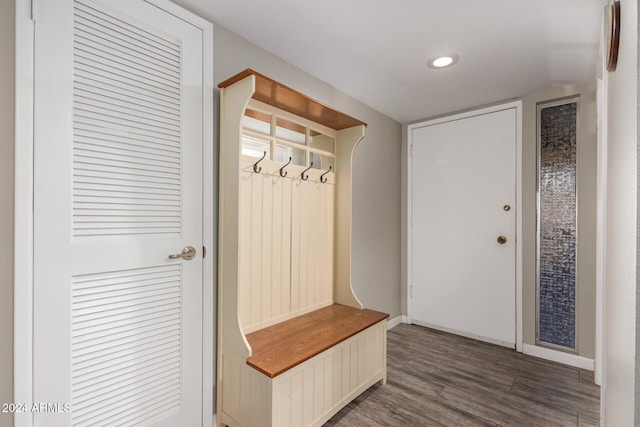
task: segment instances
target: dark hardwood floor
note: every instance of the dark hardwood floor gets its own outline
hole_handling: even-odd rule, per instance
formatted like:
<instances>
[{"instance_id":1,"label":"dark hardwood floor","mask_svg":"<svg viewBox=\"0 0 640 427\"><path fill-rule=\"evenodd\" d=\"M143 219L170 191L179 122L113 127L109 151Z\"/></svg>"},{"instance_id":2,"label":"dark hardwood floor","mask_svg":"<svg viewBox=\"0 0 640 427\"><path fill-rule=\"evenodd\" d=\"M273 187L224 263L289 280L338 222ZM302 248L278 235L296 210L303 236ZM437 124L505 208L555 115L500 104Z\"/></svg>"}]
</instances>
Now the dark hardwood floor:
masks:
<instances>
[{"instance_id":1,"label":"dark hardwood floor","mask_svg":"<svg viewBox=\"0 0 640 427\"><path fill-rule=\"evenodd\" d=\"M413 325L400 324L388 332L388 379L385 385L376 384L352 402L325 424L326 427L427 426L599 426L600 387L594 384L592 372L562 365L523 355L512 350L438 331Z\"/></svg>"}]
</instances>

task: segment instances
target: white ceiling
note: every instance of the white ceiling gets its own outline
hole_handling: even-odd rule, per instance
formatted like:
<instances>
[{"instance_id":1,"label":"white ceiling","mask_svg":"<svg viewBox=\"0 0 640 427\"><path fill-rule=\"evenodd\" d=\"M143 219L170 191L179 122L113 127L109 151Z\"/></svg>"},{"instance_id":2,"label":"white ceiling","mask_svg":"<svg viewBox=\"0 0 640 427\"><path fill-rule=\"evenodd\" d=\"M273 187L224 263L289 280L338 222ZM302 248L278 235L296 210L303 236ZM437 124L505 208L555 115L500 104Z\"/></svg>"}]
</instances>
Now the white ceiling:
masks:
<instances>
[{"instance_id":1,"label":"white ceiling","mask_svg":"<svg viewBox=\"0 0 640 427\"><path fill-rule=\"evenodd\" d=\"M552 86L594 79L603 10L606 0L394 0L173 0L178 4L240 35L257 45L400 122L407 122L520 96ZM438 70L426 68L426 60L442 53L456 53L461 58L454 67Z\"/></svg>"}]
</instances>

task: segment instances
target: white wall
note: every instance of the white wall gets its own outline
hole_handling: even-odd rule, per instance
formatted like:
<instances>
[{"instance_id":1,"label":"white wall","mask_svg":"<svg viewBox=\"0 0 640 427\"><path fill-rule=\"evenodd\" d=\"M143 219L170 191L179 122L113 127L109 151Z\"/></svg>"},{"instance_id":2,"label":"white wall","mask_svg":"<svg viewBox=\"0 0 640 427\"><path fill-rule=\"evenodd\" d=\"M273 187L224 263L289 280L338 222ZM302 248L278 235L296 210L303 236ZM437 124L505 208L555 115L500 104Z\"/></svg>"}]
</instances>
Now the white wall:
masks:
<instances>
[{"instance_id":1,"label":"white wall","mask_svg":"<svg viewBox=\"0 0 640 427\"><path fill-rule=\"evenodd\" d=\"M637 0L621 0L621 28L619 56L617 70L604 76L608 81L607 188L606 221L605 290L605 368L603 390L603 415L605 426L634 426L635 386L636 294L637 181L638 177L637 156L637 122L638 118L637 93L637 41Z\"/></svg>"},{"instance_id":2,"label":"white wall","mask_svg":"<svg viewBox=\"0 0 640 427\"><path fill-rule=\"evenodd\" d=\"M392 318L400 314L400 203L401 125L397 122L299 69L281 60L221 26L214 24L214 77L216 84L247 68L252 69L322 102L368 123L363 140L357 148L353 160L352 282L355 292L365 307L387 312ZM220 105L216 94L215 123Z\"/></svg>"},{"instance_id":3,"label":"white wall","mask_svg":"<svg viewBox=\"0 0 640 427\"><path fill-rule=\"evenodd\" d=\"M640 212L636 208L636 216L637 220L636 229L636 251L636 321L635 330L636 334L635 375L635 421L636 425L640 424L640 270L637 265L640 265ZM638 96L637 102L638 120L635 125L639 127L640 117L640 24L640 11L638 9L636 25L637 31L636 35L637 55L636 62L637 66L636 73L638 80L636 81L637 89L636 95ZM640 205L640 167L638 167L638 176L637 187L638 191L637 198L637 206ZM638 159L640 162L640 134L636 127L637 147Z\"/></svg>"},{"instance_id":4,"label":"white wall","mask_svg":"<svg viewBox=\"0 0 640 427\"><path fill-rule=\"evenodd\" d=\"M0 217L0 403L9 403L13 401L13 244L13 203L14 117L14 51L15 33L14 29L15 5L13 1L1 1L0 6L0 54L2 58L0 62ZM11 414L0 413L0 427L8 427L13 425L13 418Z\"/></svg>"}]
</instances>

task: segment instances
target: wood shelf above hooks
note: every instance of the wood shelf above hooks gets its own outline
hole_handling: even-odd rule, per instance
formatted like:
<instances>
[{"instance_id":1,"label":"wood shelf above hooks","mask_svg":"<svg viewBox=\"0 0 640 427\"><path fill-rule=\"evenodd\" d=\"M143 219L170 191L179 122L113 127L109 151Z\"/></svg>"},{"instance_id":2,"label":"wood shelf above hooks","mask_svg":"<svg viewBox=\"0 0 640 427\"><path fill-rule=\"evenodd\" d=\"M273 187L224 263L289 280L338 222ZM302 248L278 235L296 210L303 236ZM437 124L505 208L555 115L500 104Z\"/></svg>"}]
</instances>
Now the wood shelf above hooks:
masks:
<instances>
[{"instance_id":1,"label":"wood shelf above hooks","mask_svg":"<svg viewBox=\"0 0 640 427\"><path fill-rule=\"evenodd\" d=\"M250 75L254 75L256 80L256 89L252 98L272 106L323 125L335 130L340 130L359 125L367 126L366 123L332 108L297 91L257 72L251 69L247 69L222 82L217 86L220 88L225 88L245 78Z\"/></svg>"}]
</instances>

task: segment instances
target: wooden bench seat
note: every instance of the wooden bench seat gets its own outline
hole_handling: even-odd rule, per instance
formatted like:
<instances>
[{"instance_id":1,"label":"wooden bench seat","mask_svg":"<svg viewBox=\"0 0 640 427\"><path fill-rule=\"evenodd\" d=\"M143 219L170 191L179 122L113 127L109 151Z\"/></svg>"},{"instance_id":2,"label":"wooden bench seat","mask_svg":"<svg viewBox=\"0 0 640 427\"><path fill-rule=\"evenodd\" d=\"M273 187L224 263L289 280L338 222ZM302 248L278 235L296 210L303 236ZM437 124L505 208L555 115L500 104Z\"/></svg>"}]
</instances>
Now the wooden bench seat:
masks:
<instances>
[{"instance_id":1,"label":"wooden bench seat","mask_svg":"<svg viewBox=\"0 0 640 427\"><path fill-rule=\"evenodd\" d=\"M373 325L389 317L389 314L367 309L357 309L338 304L335 304L249 334L246 337L252 348L252 356L247 359L247 364L271 378L275 377L368 328Z\"/></svg>"}]
</instances>

